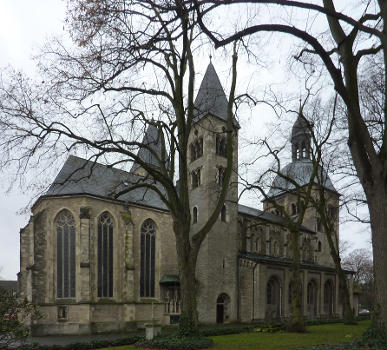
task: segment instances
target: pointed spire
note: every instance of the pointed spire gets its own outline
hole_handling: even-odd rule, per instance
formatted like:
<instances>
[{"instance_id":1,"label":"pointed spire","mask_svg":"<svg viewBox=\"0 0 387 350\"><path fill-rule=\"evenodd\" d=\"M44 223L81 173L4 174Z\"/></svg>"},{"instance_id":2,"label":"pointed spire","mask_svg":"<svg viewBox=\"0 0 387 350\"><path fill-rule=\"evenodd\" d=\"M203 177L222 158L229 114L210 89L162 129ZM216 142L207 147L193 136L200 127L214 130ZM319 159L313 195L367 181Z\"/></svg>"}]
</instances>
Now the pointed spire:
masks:
<instances>
[{"instance_id":1,"label":"pointed spire","mask_svg":"<svg viewBox=\"0 0 387 350\"><path fill-rule=\"evenodd\" d=\"M214 115L224 120L227 120L227 111L228 101L221 84L219 78L211 61L210 61L205 74L202 81L196 98L194 103L195 109L195 113L198 120L209 114Z\"/></svg>"},{"instance_id":2,"label":"pointed spire","mask_svg":"<svg viewBox=\"0 0 387 350\"><path fill-rule=\"evenodd\" d=\"M162 148L161 141L159 135L158 130L156 126L151 123L147 128L141 144L146 145L156 152L160 157ZM144 162L150 164L154 166L160 166L155 156L151 153L149 149L145 147L141 147L138 152L138 157ZM130 171L133 172L142 166L138 165L140 164L134 163Z\"/></svg>"}]
</instances>

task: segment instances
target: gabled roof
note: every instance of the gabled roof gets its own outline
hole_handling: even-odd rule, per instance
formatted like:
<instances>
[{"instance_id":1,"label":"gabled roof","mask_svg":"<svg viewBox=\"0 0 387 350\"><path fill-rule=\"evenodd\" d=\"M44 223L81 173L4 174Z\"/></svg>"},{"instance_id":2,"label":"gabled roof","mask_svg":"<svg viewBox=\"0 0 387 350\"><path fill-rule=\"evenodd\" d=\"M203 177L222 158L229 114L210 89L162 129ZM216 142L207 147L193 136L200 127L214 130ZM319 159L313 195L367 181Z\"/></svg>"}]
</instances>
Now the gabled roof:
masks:
<instances>
[{"instance_id":1,"label":"gabled roof","mask_svg":"<svg viewBox=\"0 0 387 350\"><path fill-rule=\"evenodd\" d=\"M287 227L287 222L285 218L257 209L240 204L238 204L238 212L239 214L243 214L251 216L257 219L259 219L272 223ZM315 233L315 231L313 231L306 227L302 225L300 227L301 231L311 233Z\"/></svg>"},{"instance_id":2,"label":"gabled roof","mask_svg":"<svg viewBox=\"0 0 387 350\"><path fill-rule=\"evenodd\" d=\"M219 118L227 122L227 113L228 101L218 76L212 63L210 62L208 66L202 81L197 95L194 104L194 116L195 114L194 122L196 122L210 114ZM233 125L239 128L239 124L233 116Z\"/></svg>"},{"instance_id":3,"label":"gabled roof","mask_svg":"<svg viewBox=\"0 0 387 350\"><path fill-rule=\"evenodd\" d=\"M141 182L146 181L143 177L118 169L101 164L92 162L76 156L69 156L53 183L48 190L44 197L51 196L76 195L89 195L116 200L147 206L158 209L167 210L167 208L156 192L145 188L137 188L118 197L115 194L134 184ZM159 184L155 185L163 192L165 191Z\"/></svg>"}]
</instances>

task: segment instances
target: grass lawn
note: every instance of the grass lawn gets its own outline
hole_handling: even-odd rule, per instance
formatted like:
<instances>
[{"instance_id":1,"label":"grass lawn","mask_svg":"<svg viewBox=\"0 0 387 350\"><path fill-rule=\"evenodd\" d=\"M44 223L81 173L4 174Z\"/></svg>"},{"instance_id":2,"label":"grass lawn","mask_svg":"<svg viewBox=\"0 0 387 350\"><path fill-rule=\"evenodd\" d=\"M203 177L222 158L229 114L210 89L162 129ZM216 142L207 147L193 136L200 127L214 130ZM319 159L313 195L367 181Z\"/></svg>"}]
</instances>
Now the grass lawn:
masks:
<instances>
[{"instance_id":1,"label":"grass lawn","mask_svg":"<svg viewBox=\"0 0 387 350\"><path fill-rule=\"evenodd\" d=\"M358 337L368 328L370 321L362 321L355 325L345 325L341 323L311 326L307 327L307 333L302 334L281 332L273 333L266 333L256 332L212 337L215 344L211 349L216 350L236 349L241 350L282 350L291 349L296 347L323 344L333 344L343 342L350 341ZM123 350L136 349L132 344L127 346L123 346L111 348L106 348L103 350Z\"/></svg>"}]
</instances>

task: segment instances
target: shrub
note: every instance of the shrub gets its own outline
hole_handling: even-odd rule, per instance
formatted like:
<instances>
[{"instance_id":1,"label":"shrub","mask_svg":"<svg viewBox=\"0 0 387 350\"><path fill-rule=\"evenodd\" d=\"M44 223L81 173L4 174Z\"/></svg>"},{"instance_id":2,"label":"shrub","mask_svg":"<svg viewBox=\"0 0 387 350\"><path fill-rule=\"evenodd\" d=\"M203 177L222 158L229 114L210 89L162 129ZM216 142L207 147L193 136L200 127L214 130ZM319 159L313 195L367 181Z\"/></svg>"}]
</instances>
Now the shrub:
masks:
<instances>
[{"instance_id":1,"label":"shrub","mask_svg":"<svg viewBox=\"0 0 387 350\"><path fill-rule=\"evenodd\" d=\"M26 338L29 334L29 329L24 324L24 320L30 317L37 319L42 318L42 317L36 305L26 300L19 300L15 294L10 291L0 288L0 348L6 348Z\"/></svg>"},{"instance_id":2,"label":"shrub","mask_svg":"<svg viewBox=\"0 0 387 350\"><path fill-rule=\"evenodd\" d=\"M200 330L201 335L206 336L215 336L232 334L236 334L250 332L254 329L254 326L250 325L245 325L243 326L217 327L205 329Z\"/></svg>"},{"instance_id":3,"label":"shrub","mask_svg":"<svg viewBox=\"0 0 387 350\"><path fill-rule=\"evenodd\" d=\"M181 350L185 350L204 349L209 347L213 345L212 339L202 336L190 336L182 337L177 334L172 335L161 335L156 337L152 340L141 340L134 345L139 348L153 348L158 349Z\"/></svg>"}]
</instances>

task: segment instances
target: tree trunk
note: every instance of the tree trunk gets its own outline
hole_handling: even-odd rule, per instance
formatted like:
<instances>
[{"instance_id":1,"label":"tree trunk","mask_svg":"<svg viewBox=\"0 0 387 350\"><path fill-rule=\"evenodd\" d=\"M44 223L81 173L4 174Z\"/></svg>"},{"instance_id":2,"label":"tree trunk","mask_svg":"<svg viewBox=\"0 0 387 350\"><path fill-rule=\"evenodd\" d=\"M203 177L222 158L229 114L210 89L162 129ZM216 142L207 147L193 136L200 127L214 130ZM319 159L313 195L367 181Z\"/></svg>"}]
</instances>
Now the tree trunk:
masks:
<instances>
[{"instance_id":1,"label":"tree trunk","mask_svg":"<svg viewBox=\"0 0 387 350\"><path fill-rule=\"evenodd\" d=\"M176 240L177 255L179 266L180 287L181 297L181 313L179 325L179 332L181 336L197 335L198 331L197 293L198 287L195 275L196 266L198 251L192 248L189 237L189 229L184 231L184 225L180 221L174 223L174 227Z\"/></svg>"},{"instance_id":2,"label":"tree trunk","mask_svg":"<svg viewBox=\"0 0 387 350\"><path fill-rule=\"evenodd\" d=\"M375 315L378 321L379 328L387 334L387 326L386 317L387 313L386 304L387 300L386 285L387 273L386 268L387 264L386 253L387 249L386 232L386 214L387 210L386 205L386 182L375 179L372 190L366 188L366 193L370 215L372 236L373 256L375 287L376 302L375 309Z\"/></svg>"},{"instance_id":3,"label":"tree trunk","mask_svg":"<svg viewBox=\"0 0 387 350\"><path fill-rule=\"evenodd\" d=\"M354 324L355 322L354 317L353 310L350 303L350 295L348 286L344 271L341 266L341 261L338 250L338 247L336 247L332 237L334 233L326 232L326 235L330 249L330 253L335 265L338 275L341 286L342 285L344 297L343 304L344 302L344 316L345 324ZM328 230L327 225L325 225L325 229Z\"/></svg>"},{"instance_id":4,"label":"tree trunk","mask_svg":"<svg viewBox=\"0 0 387 350\"><path fill-rule=\"evenodd\" d=\"M292 305L293 315L288 330L294 332L305 332L305 327L304 320L301 307L302 303L302 284L300 274L300 255L299 238L300 236L299 231L291 231L291 244L293 259L293 269L291 285L291 289Z\"/></svg>"}]
</instances>

